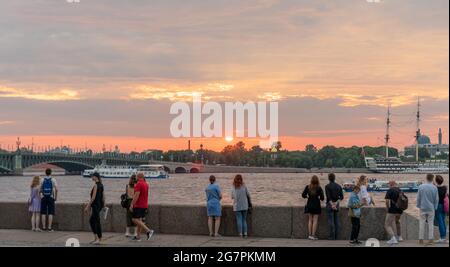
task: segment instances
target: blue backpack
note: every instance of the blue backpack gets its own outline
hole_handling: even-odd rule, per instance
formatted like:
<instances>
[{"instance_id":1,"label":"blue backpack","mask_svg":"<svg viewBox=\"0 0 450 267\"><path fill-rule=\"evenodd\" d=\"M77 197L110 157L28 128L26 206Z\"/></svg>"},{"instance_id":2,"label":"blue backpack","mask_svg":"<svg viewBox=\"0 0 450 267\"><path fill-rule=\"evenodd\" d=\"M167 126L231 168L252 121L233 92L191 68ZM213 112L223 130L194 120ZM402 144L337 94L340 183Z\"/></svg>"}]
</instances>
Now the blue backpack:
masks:
<instances>
[{"instance_id":1,"label":"blue backpack","mask_svg":"<svg viewBox=\"0 0 450 267\"><path fill-rule=\"evenodd\" d=\"M44 196L51 196L53 192L53 186L52 179L50 178L44 178L44 180L42 186L42 192Z\"/></svg>"}]
</instances>

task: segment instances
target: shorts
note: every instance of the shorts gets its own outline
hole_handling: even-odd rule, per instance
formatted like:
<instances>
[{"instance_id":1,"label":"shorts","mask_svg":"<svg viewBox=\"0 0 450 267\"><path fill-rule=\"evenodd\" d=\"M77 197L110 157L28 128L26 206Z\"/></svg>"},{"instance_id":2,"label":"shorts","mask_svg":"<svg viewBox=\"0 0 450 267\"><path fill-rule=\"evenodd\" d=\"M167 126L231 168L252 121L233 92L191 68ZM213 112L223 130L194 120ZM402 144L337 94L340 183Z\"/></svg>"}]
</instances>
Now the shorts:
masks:
<instances>
[{"instance_id":1,"label":"shorts","mask_svg":"<svg viewBox=\"0 0 450 267\"><path fill-rule=\"evenodd\" d=\"M132 218L137 219L141 219L146 217L147 209L143 208L135 208L133 209Z\"/></svg>"},{"instance_id":2,"label":"shorts","mask_svg":"<svg viewBox=\"0 0 450 267\"><path fill-rule=\"evenodd\" d=\"M55 215L55 202L54 198L48 196L44 196L41 200L41 214L44 215Z\"/></svg>"}]
</instances>

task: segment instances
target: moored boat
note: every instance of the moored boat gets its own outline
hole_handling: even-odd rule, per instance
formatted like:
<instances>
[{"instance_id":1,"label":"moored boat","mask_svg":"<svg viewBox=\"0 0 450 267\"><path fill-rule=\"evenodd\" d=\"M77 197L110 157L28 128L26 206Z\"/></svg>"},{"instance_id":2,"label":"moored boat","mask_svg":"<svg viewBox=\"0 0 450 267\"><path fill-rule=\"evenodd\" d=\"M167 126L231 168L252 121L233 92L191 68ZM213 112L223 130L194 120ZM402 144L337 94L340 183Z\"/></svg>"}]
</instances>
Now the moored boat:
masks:
<instances>
[{"instance_id":1,"label":"moored boat","mask_svg":"<svg viewBox=\"0 0 450 267\"><path fill-rule=\"evenodd\" d=\"M367 191L370 192L386 192L390 189L389 185L389 181L379 181L375 179L371 179L367 187ZM398 181L397 183L397 187L401 189L403 192L410 193L418 192L418 188L423 183L416 181ZM346 192L350 192L352 191L355 184L354 182L343 183L343 190Z\"/></svg>"},{"instance_id":2,"label":"moored boat","mask_svg":"<svg viewBox=\"0 0 450 267\"><path fill-rule=\"evenodd\" d=\"M139 165L138 167L128 166L115 166L103 165L99 165L92 169L88 169L83 172L83 177L91 177L93 173L98 172L102 178L109 178L124 179L128 178L134 174L143 173L146 179L165 179L169 178L169 173L165 170L163 165Z\"/></svg>"}]
</instances>

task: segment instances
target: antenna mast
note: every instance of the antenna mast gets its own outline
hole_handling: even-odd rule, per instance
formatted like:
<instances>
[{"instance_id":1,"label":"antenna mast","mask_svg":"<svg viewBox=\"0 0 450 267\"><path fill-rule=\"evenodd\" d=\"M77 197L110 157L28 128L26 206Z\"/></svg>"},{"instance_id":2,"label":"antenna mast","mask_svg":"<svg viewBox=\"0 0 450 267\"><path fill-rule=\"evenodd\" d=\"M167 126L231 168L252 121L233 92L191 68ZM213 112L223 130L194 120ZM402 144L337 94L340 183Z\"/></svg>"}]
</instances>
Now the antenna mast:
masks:
<instances>
[{"instance_id":1,"label":"antenna mast","mask_svg":"<svg viewBox=\"0 0 450 267\"><path fill-rule=\"evenodd\" d=\"M391 118L390 120L391 114L391 106L389 103L388 108L387 114L386 127L385 145L386 152L385 154L386 158L389 158L389 146L390 136L390 132Z\"/></svg>"},{"instance_id":2,"label":"antenna mast","mask_svg":"<svg viewBox=\"0 0 450 267\"><path fill-rule=\"evenodd\" d=\"M421 106L420 101L420 97L418 97L417 109L416 120L416 137L415 135L416 141L416 160L418 163L419 159L419 139L421 135L420 128L420 108Z\"/></svg>"}]
</instances>

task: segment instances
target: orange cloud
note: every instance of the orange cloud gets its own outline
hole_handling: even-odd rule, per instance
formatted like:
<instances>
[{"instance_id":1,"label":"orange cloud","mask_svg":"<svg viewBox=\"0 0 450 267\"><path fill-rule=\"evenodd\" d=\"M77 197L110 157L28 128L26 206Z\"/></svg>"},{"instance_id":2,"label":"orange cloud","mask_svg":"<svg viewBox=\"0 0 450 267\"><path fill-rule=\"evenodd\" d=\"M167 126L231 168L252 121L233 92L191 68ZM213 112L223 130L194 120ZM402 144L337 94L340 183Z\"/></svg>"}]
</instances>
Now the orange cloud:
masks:
<instances>
[{"instance_id":1,"label":"orange cloud","mask_svg":"<svg viewBox=\"0 0 450 267\"><path fill-rule=\"evenodd\" d=\"M62 89L57 91L43 92L42 91L36 92L32 92L15 88L7 87L0 86L0 98L4 97L5 98L21 98L37 100L51 101L55 101L74 100L80 99L79 93L77 91L69 89Z\"/></svg>"}]
</instances>

